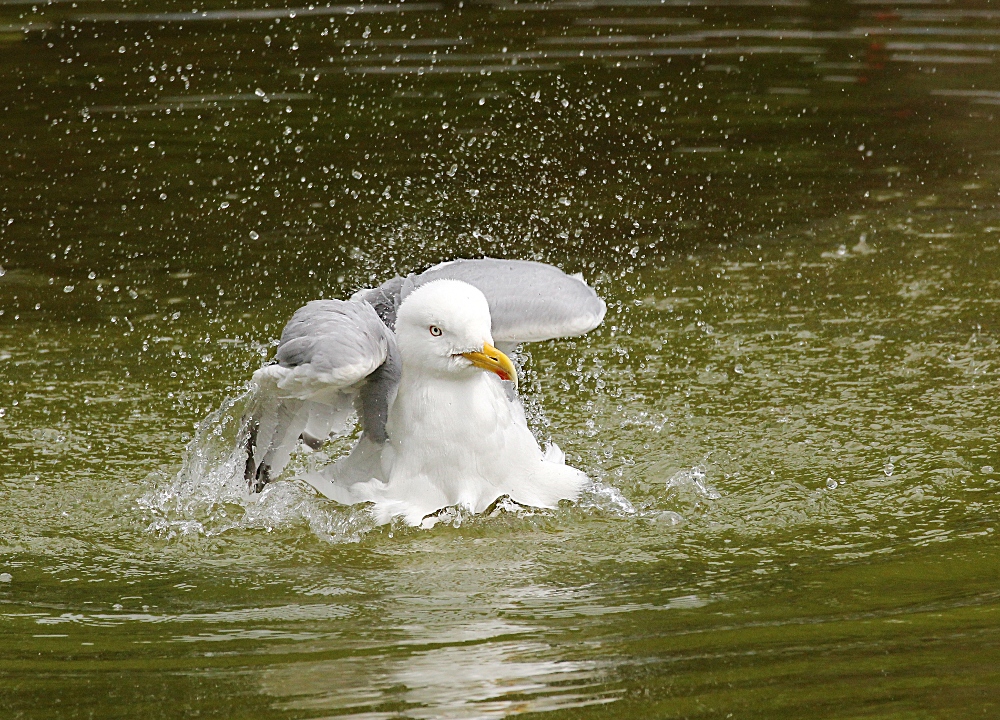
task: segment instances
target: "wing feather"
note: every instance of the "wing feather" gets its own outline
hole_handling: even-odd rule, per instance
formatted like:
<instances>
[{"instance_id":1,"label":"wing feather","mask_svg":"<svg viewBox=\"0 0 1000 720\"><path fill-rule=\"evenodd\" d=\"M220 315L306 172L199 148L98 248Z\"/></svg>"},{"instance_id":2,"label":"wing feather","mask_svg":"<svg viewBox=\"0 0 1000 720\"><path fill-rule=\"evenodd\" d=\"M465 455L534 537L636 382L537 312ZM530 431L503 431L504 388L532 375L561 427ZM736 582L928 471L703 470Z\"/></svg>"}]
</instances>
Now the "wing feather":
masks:
<instances>
[{"instance_id":1,"label":"wing feather","mask_svg":"<svg viewBox=\"0 0 1000 720\"><path fill-rule=\"evenodd\" d=\"M458 260L433 267L419 276L419 284L442 278L462 280L480 289L488 300L492 319L494 340L499 343L522 343L582 335L597 327L604 319L607 304L581 278L568 275L554 266L538 262L484 258L476 260Z\"/></svg>"},{"instance_id":2,"label":"wing feather","mask_svg":"<svg viewBox=\"0 0 1000 720\"><path fill-rule=\"evenodd\" d=\"M301 435L314 443L320 443L333 432L345 432L352 410L362 396L367 400L359 409L364 429L384 441L385 414L367 409L378 404L377 394L366 388L373 376L382 386L386 375L392 376L392 372L383 369L387 362L395 366L395 342L392 334L369 303L360 301L321 300L311 302L298 310L284 328L273 364L263 367L254 374L255 400L249 413L250 433L246 478L258 491L284 468Z\"/></svg>"},{"instance_id":3,"label":"wing feather","mask_svg":"<svg viewBox=\"0 0 1000 720\"><path fill-rule=\"evenodd\" d=\"M599 326L606 313L606 304L579 274L569 275L549 264L531 261L483 258L457 260L439 264L420 274L393 278L377 288L359 291L354 297L372 303L385 323L394 328L396 311L407 294L420 285L439 279L453 279L467 282L483 292L491 308L493 341L507 345L581 335Z\"/></svg>"}]
</instances>

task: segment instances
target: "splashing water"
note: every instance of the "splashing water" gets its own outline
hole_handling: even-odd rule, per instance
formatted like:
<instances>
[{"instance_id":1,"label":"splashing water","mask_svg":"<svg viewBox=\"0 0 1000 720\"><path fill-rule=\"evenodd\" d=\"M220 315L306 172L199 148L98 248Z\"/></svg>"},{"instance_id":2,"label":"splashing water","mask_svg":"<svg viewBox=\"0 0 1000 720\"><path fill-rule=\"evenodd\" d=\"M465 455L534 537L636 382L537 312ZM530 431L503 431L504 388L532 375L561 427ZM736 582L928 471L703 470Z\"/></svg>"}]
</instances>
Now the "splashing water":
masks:
<instances>
[{"instance_id":1,"label":"splashing water","mask_svg":"<svg viewBox=\"0 0 1000 720\"><path fill-rule=\"evenodd\" d=\"M335 459L335 452L311 451L302 444L296 454L308 454L306 461L292 464L290 478L268 484L261 493L250 493L244 475L249 428L244 419L246 409L252 401L252 389L227 399L198 425L195 435L186 447L181 468L171 480L165 480L162 473L151 473L148 480L156 486L138 498L137 504L147 524L147 531L169 540L186 535L217 536L230 531L258 529L269 531L305 524L319 538L332 543L358 542L377 525L366 506L342 506L317 496L310 486L294 474L299 468L314 471ZM459 528L472 522L486 522L502 516L517 518L552 517L552 512L519 505L504 496L484 516L477 516L461 506L448 506L425 519L422 530L444 525ZM577 507L619 517L633 517L637 511L618 488L595 481L582 493ZM554 443L545 446L545 458L552 462L564 462L564 454ZM336 443L337 450L347 450L347 444ZM393 524L393 535L404 529ZM350 443L352 437L339 439Z\"/></svg>"},{"instance_id":2,"label":"splashing water","mask_svg":"<svg viewBox=\"0 0 1000 720\"><path fill-rule=\"evenodd\" d=\"M318 538L331 542L358 542L375 524L366 508L345 508L318 498L305 484L298 482L281 482L270 484L260 493L250 493L243 475L248 429L242 418L252 396L249 390L226 401L199 424L195 435L186 448L182 466L174 478L165 484L159 483L137 501L147 520L147 530L167 539L193 534L212 536L235 530L254 529L273 530L306 524Z\"/></svg>"},{"instance_id":3,"label":"splashing water","mask_svg":"<svg viewBox=\"0 0 1000 720\"><path fill-rule=\"evenodd\" d=\"M706 465L700 465L680 471L670 477L665 484L667 490L674 490L683 495L693 493L698 496L711 500L721 499L722 495L717 489L706 481L707 469Z\"/></svg>"}]
</instances>

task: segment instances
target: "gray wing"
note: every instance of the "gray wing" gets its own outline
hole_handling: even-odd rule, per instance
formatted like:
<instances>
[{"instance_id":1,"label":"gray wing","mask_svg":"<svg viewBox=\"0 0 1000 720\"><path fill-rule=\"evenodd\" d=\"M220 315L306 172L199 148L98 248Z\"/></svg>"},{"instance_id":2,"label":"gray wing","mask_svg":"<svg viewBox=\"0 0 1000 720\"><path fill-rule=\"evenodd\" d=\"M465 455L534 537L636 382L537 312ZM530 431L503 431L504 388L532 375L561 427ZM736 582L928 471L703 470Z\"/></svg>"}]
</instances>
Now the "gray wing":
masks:
<instances>
[{"instance_id":1,"label":"gray wing","mask_svg":"<svg viewBox=\"0 0 1000 720\"><path fill-rule=\"evenodd\" d=\"M530 261L484 258L458 260L439 264L418 275L395 278L374 289L361 291L354 296L372 303L379 315L389 327L394 327L396 311L404 298L416 287L437 279L452 279L464 281L479 289L486 297L490 307L494 342L506 345L580 335L590 331L602 322L606 312L606 304L580 276L570 276L552 265Z\"/></svg>"},{"instance_id":2,"label":"gray wing","mask_svg":"<svg viewBox=\"0 0 1000 720\"><path fill-rule=\"evenodd\" d=\"M384 442L389 400L398 381L399 367L393 335L368 302L324 300L310 302L295 313L284 329L273 364L263 367L254 374L255 395L248 417L248 456L245 476L255 490L260 491L268 480L281 472L300 437L318 447L331 433L347 431L353 410L357 410L364 430L376 442Z\"/></svg>"}]
</instances>

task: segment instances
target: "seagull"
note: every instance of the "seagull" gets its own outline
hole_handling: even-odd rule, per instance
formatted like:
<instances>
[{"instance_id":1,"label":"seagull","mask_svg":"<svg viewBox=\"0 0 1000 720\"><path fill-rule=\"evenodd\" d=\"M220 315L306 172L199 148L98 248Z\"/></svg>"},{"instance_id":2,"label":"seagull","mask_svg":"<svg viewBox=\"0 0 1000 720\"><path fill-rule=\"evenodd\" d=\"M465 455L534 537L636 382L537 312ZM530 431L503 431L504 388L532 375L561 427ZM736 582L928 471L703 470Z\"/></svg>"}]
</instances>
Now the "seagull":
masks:
<instances>
[{"instance_id":1,"label":"seagull","mask_svg":"<svg viewBox=\"0 0 1000 720\"><path fill-rule=\"evenodd\" d=\"M323 470L306 473L302 478L326 497L343 504L369 503L376 522L383 525L397 518L411 526L433 525L433 516L446 507L459 507L480 514L505 497L520 505L552 509L562 500L575 500L588 481L586 474L565 464L563 453L552 443L543 451L528 427L517 389L518 371L510 356L521 343L582 335L602 323L607 305L583 279L540 262L486 258L455 260L357 292L348 300L316 300L297 310L282 332L274 361L253 373L251 402L244 418L247 456L244 475L252 492L259 492L284 469L299 441L317 450L331 437L347 435L358 421L362 432L350 452Z\"/></svg>"}]
</instances>

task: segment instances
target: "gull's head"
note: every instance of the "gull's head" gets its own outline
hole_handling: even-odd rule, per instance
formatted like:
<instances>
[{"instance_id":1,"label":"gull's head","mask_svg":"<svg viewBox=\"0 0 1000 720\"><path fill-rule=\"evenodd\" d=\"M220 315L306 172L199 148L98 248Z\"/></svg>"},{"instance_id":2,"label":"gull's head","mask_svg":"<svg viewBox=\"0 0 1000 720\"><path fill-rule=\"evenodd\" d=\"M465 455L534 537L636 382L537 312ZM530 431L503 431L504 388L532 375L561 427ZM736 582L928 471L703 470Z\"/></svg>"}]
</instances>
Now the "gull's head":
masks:
<instances>
[{"instance_id":1,"label":"gull's head","mask_svg":"<svg viewBox=\"0 0 1000 720\"><path fill-rule=\"evenodd\" d=\"M517 382L516 372L509 358L493 346L489 306L483 293L468 283L447 279L441 279L422 285L407 296L398 311L395 329L403 364L416 364L424 370L442 374L461 375L487 370L506 380Z\"/></svg>"}]
</instances>

